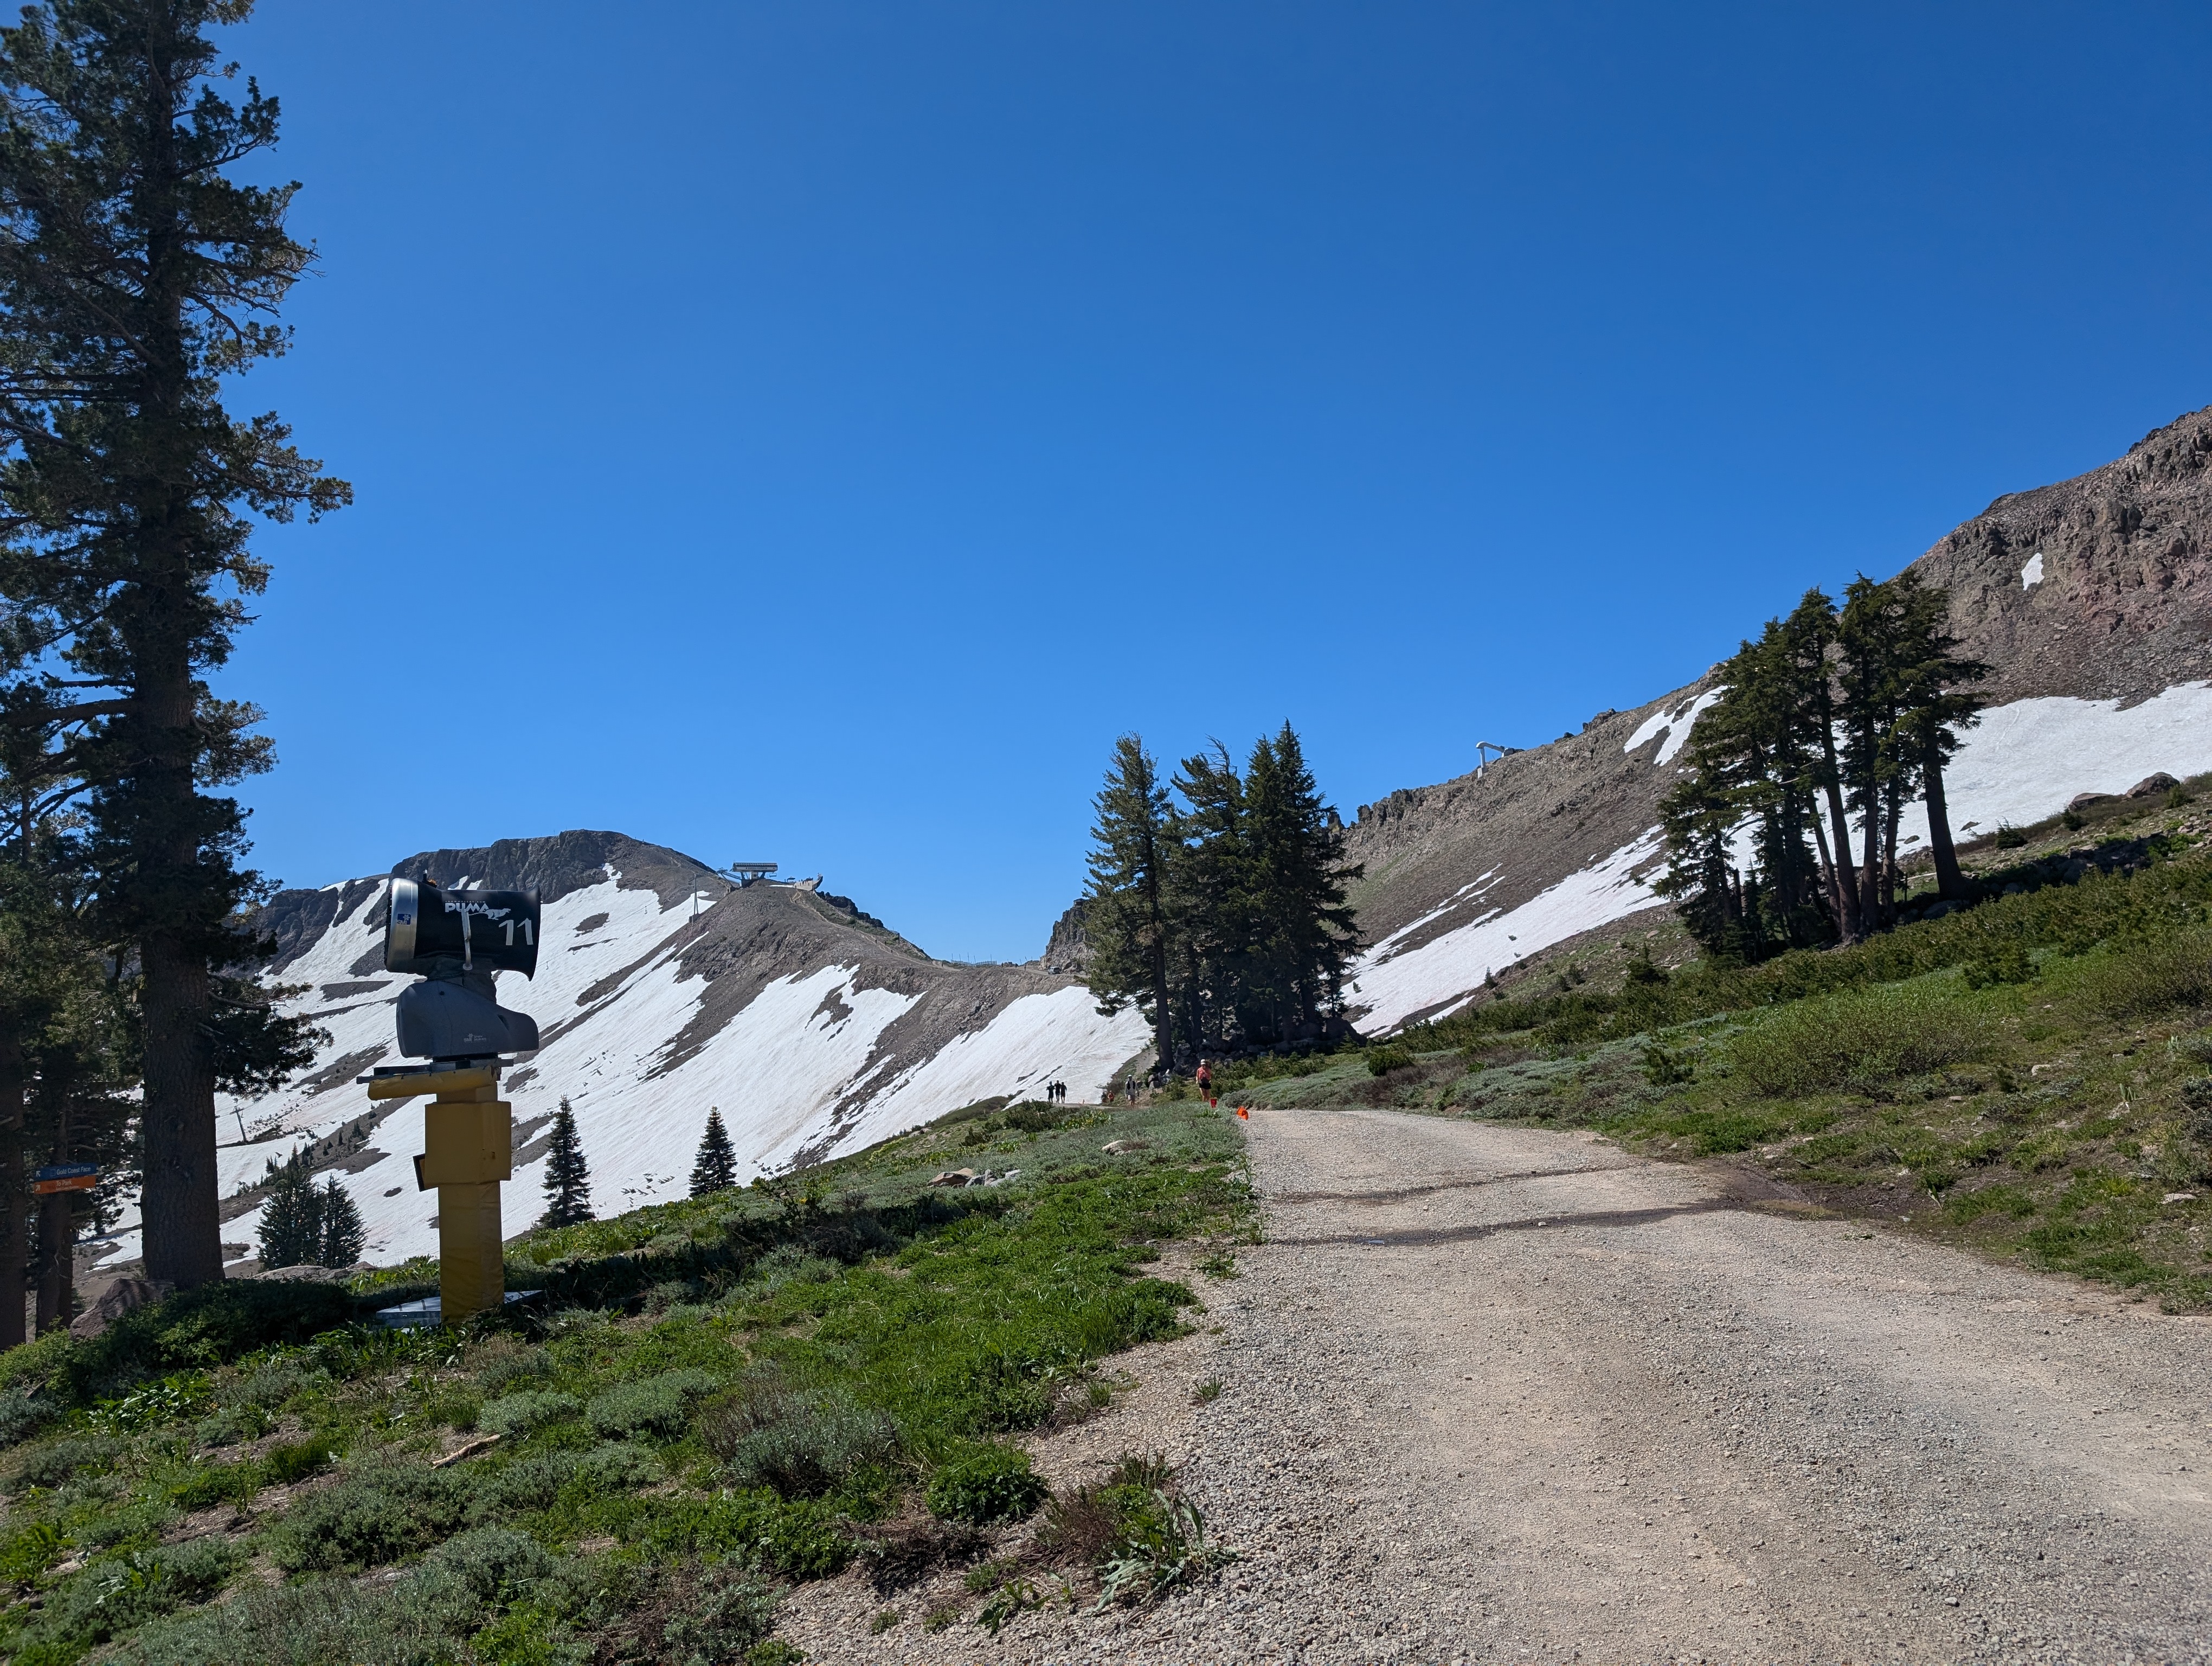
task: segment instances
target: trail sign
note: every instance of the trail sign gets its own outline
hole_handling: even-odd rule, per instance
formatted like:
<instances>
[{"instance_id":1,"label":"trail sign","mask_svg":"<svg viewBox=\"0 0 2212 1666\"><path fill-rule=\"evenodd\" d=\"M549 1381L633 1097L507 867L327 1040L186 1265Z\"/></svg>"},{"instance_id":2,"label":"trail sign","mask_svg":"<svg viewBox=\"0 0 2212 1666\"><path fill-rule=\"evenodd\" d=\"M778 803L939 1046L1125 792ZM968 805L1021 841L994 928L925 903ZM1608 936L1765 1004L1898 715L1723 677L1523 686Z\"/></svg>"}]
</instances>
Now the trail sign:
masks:
<instances>
[{"instance_id":1,"label":"trail sign","mask_svg":"<svg viewBox=\"0 0 2212 1666\"><path fill-rule=\"evenodd\" d=\"M94 1189L100 1180L101 1171L97 1164L54 1164L42 1167L33 1171L33 1194L46 1195Z\"/></svg>"}]
</instances>

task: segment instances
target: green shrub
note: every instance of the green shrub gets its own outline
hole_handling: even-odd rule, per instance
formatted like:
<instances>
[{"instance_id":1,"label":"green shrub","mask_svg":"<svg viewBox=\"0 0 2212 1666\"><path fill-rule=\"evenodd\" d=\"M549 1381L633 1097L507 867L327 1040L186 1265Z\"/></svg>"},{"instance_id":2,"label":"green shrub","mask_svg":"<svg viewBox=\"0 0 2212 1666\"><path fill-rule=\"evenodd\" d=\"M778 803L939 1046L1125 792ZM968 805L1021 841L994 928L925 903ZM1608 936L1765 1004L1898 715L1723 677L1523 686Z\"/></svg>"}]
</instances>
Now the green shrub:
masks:
<instances>
[{"instance_id":1,"label":"green shrub","mask_svg":"<svg viewBox=\"0 0 2212 1666\"><path fill-rule=\"evenodd\" d=\"M926 1502L938 1517L983 1524L1020 1520L1031 1513L1050 1492L1043 1480L1034 1474L1029 1455L1018 1448L988 1444L939 1468L928 1482Z\"/></svg>"},{"instance_id":2,"label":"green shrub","mask_svg":"<svg viewBox=\"0 0 2212 1666\"><path fill-rule=\"evenodd\" d=\"M331 1379L328 1371L308 1360L295 1356L280 1356L260 1361L225 1389L222 1398L228 1402L265 1411L278 1411L301 1395L328 1387Z\"/></svg>"},{"instance_id":3,"label":"green shrub","mask_svg":"<svg viewBox=\"0 0 2212 1666\"><path fill-rule=\"evenodd\" d=\"M1379 1078L1395 1069L1409 1067L1416 1062L1413 1054L1405 1045L1386 1044L1368 1049L1364 1056L1366 1067L1371 1076Z\"/></svg>"},{"instance_id":4,"label":"green shrub","mask_svg":"<svg viewBox=\"0 0 2212 1666\"><path fill-rule=\"evenodd\" d=\"M835 1511L818 1501L786 1501L767 1488L721 1493L709 1499L678 1498L665 1499L657 1508L644 1538L647 1551L664 1560L683 1556L757 1560L764 1568L798 1581L831 1577L850 1563L855 1547L839 1529Z\"/></svg>"},{"instance_id":5,"label":"green shrub","mask_svg":"<svg viewBox=\"0 0 2212 1666\"><path fill-rule=\"evenodd\" d=\"M282 1444L271 1449L262 1463L268 1481L278 1485L291 1485L325 1467L334 1456L334 1448L329 1438L318 1436L299 1443Z\"/></svg>"},{"instance_id":6,"label":"green shrub","mask_svg":"<svg viewBox=\"0 0 2212 1666\"><path fill-rule=\"evenodd\" d=\"M663 1634L666 1650L657 1657L672 1666L722 1666L748 1657L750 1651L767 1638L773 1624L777 1600L774 1589L750 1572L725 1567L711 1571L701 1582L690 1601L667 1622Z\"/></svg>"},{"instance_id":7,"label":"green shrub","mask_svg":"<svg viewBox=\"0 0 2212 1666\"><path fill-rule=\"evenodd\" d=\"M459 1658L456 1643L474 1630L482 1614L471 1590L448 1572L387 1583L324 1579L272 1587L250 1581L231 1599L157 1620L119 1644L111 1657L120 1666L430 1666Z\"/></svg>"},{"instance_id":8,"label":"green shrub","mask_svg":"<svg viewBox=\"0 0 2212 1666\"><path fill-rule=\"evenodd\" d=\"M251 1498L260 1484L260 1466L251 1461L228 1464L194 1463L183 1480L169 1487L169 1498L183 1511L195 1511L227 1500L241 1505Z\"/></svg>"},{"instance_id":9,"label":"green shrub","mask_svg":"<svg viewBox=\"0 0 2212 1666\"><path fill-rule=\"evenodd\" d=\"M601 1493L630 1490L656 1482L664 1477L663 1467L651 1450L633 1442L605 1443L579 1455L574 1473L579 1483Z\"/></svg>"},{"instance_id":10,"label":"green shrub","mask_svg":"<svg viewBox=\"0 0 2212 1666\"><path fill-rule=\"evenodd\" d=\"M14 1445L30 1437L49 1420L54 1409L50 1403L28 1386L18 1384L0 1391L0 1446Z\"/></svg>"},{"instance_id":11,"label":"green shrub","mask_svg":"<svg viewBox=\"0 0 2212 1666\"><path fill-rule=\"evenodd\" d=\"M316 1335L346 1325L356 1317L358 1304L343 1287L309 1282L231 1280L198 1286L125 1314L96 1339L76 1346L67 1357L67 1377L80 1400L118 1393L132 1383L177 1371L211 1369L271 1344L301 1344Z\"/></svg>"},{"instance_id":12,"label":"green shrub","mask_svg":"<svg viewBox=\"0 0 2212 1666\"><path fill-rule=\"evenodd\" d=\"M4 1490L15 1495L33 1487L55 1487L82 1475L105 1474L127 1448L122 1439L107 1434L64 1438L21 1455L9 1472Z\"/></svg>"},{"instance_id":13,"label":"green shrub","mask_svg":"<svg viewBox=\"0 0 2212 1666\"><path fill-rule=\"evenodd\" d=\"M2200 1007L2212 1004L2212 933L2197 930L2160 934L2148 940L2114 944L2074 969L2070 982L2077 1000L2100 1016L2121 1018L2149 1016L2184 1006Z\"/></svg>"},{"instance_id":14,"label":"green shrub","mask_svg":"<svg viewBox=\"0 0 2212 1666\"><path fill-rule=\"evenodd\" d=\"M82 1652L181 1606L202 1602L217 1592L246 1559L240 1550L223 1541L203 1538L176 1546L150 1548L94 1561L51 1592L32 1629L37 1641L16 1653L17 1660L37 1660L43 1645L48 1659L72 1662Z\"/></svg>"},{"instance_id":15,"label":"green shrub","mask_svg":"<svg viewBox=\"0 0 2212 1666\"><path fill-rule=\"evenodd\" d=\"M865 1464L887 1461L897 1454L901 1444L897 1429L888 1415L856 1405L848 1395L833 1391L803 1393L793 1389L778 1371L757 1370L738 1390L702 1408L699 1418L702 1438L739 1487L769 1486L788 1496L811 1496L831 1490Z\"/></svg>"},{"instance_id":16,"label":"green shrub","mask_svg":"<svg viewBox=\"0 0 2212 1666\"><path fill-rule=\"evenodd\" d=\"M289 1572L357 1570L385 1565L436 1543L460 1527L467 1504L466 1489L452 1472L380 1458L353 1469L335 1485L299 1499L270 1532L271 1559Z\"/></svg>"},{"instance_id":17,"label":"green shrub","mask_svg":"<svg viewBox=\"0 0 2212 1666\"><path fill-rule=\"evenodd\" d=\"M525 1390L492 1400L480 1408L476 1420L477 1428L488 1433L510 1437L582 1415L584 1409L582 1403L571 1395L559 1392Z\"/></svg>"},{"instance_id":18,"label":"green shrub","mask_svg":"<svg viewBox=\"0 0 2212 1666\"><path fill-rule=\"evenodd\" d=\"M1996 944L1964 963L1961 971L1968 988L1979 989L1993 986L2027 984L2038 976L2038 968L2025 945L2015 939Z\"/></svg>"},{"instance_id":19,"label":"green shrub","mask_svg":"<svg viewBox=\"0 0 2212 1666\"><path fill-rule=\"evenodd\" d=\"M1987 1046L1978 1018L1949 991L1924 982L1902 985L1873 985L1804 1000L1778 1009L1730 1043L1729 1054L1735 1075L1762 1095L1784 1097L1844 1087L1864 1089L1907 1075L1920 1074L1978 1056Z\"/></svg>"},{"instance_id":20,"label":"green shrub","mask_svg":"<svg viewBox=\"0 0 2212 1666\"><path fill-rule=\"evenodd\" d=\"M469 1529L447 1540L430 1553L423 1566L449 1571L468 1586L479 1602L502 1606L522 1595L526 1589L554 1572L553 1558L527 1535L504 1527L489 1526Z\"/></svg>"},{"instance_id":21,"label":"green shrub","mask_svg":"<svg viewBox=\"0 0 2212 1666\"><path fill-rule=\"evenodd\" d=\"M495 1355L477 1373L477 1381L486 1393L495 1395L520 1383L539 1380L552 1372L551 1356L542 1347Z\"/></svg>"},{"instance_id":22,"label":"green shrub","mask_svg":"<svg viewBox=\"0 0 2212 1666\"><path fill-rule=\"evenodd\" d=\"M581 1455L571 1450L529 1454L498 1468L479 1470L472 1480L481 1508L503 1512L527 1511L547 1508L575 1472Z\"/></svg>"},{"instance_id":23,"label":"green shrub","mask_svg":"<svg viewBox=\"0 0 2212 1666\"><path fill-rule=\"evenodd\" d=\"M689 1422L692 1402L718 1388L720 1380L707 1371L694 1369L675 1371L617 1384L594 1396L586 1411L590 1423L602 1434L612 1438L641 1433L671 1439L681 1435Z\"/></svg>"}]
</instances>

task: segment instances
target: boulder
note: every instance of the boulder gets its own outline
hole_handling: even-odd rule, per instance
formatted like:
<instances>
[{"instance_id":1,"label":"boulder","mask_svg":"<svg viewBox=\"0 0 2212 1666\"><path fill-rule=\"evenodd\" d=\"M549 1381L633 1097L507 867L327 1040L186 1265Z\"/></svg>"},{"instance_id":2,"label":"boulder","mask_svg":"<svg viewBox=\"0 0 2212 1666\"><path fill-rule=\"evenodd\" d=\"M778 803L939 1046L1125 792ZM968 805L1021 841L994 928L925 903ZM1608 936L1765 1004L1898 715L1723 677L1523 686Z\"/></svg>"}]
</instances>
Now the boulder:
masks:
<instances>
[{"instance_id":1,"label":"boulder","mask_svg":"<svg viewBox=\"0 0 2212 1666\"><path fill-rule=\"evenodd\" d=\"M2066 807L2069 812L2077 812L2095 805L2112 801L2115 795L2108 793L2091 792L2078 794L2070 800Z\"/></svg>"},{"instance_id":2,"label":"boulder","mask_svg":"<svg viewBox=\"0 0 2212 1666\"><path fill-rule=\"evenodd\" d=\"M2179 787L2180 783L2174 776L2162 771L2153 774L2127 790L2126 797L2132 800L2160 796Z\"/></svg>"},{"instance_id":3,"label":"boulder","mask_svg":"<svg viewBox=\"0 0 2212 1666\"><path fill-rule=\"evenodd\" d=\"M173 1282L126 1276L111 1284L89 1309L77 1317L70 1327L71 1336L81 1341L96 1338L124 1315L173 1293Z\"/></svg>"}]
</instances>

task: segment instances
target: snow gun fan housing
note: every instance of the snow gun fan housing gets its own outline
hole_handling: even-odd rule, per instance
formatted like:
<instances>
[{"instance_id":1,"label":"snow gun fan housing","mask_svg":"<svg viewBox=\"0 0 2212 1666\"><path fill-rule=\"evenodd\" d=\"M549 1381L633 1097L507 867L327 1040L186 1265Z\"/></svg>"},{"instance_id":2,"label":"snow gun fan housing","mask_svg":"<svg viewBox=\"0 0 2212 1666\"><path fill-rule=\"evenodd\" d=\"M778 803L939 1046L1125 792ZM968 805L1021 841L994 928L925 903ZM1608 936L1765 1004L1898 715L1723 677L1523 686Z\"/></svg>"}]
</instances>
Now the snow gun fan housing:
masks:
<instances>
[{"instance_id":1,"label":"snow gun fan housing","mask_svg":"<svg viewBox=\"0 0 2212 1666\"><path fill-rule=\"evenodd\" d=\"M540 1041L535 1019L495 1004L495 974L503 970L533 977L538 958L541 904L537 891L449 890L424 880L394 879L389 891L385 954L386 970L424 979L403 992L398 1001L398 1041L403 1055L438 1060L480 1058L538 1049Z\"/></svg>"}]
</instances>

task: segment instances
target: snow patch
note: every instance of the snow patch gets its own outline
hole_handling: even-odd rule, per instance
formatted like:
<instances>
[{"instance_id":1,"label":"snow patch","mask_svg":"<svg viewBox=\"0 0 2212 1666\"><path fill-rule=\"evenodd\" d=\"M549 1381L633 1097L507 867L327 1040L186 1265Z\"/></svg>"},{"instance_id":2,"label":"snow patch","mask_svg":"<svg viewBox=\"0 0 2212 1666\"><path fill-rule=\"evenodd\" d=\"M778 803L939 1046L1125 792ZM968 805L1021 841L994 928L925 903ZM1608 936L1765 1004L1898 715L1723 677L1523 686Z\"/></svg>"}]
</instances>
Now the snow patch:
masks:
<instances>
[{"instance_id":1,"label":"snow patch","mask_svg":"<svg viewBox=\"0 0 2212 1666\"><path fill-rule=\"evenodd\" d=\"M1475 989L1490 972L1571 937L1661 903L1637 872L1649 865L1660 848L1659 830L1652 829L1593 866L1577 872L1516 909L1482 918L1386 960L1378 960L1373 950L1355 964L1356 1000L1366 1009L1358 1024L1374 1032L1395 1027L1411 1014Z\"/></svg>"},{"instance_id":2,"label":"snow patch","mask_svg":"<svg viewBox=\"0 0 2212 1666\"><path fill-rule=\"evenodd\" d=\"M1668 712L1663 708L1644 719L1623 747L1624 754L1632 752L1662 733L1667 737L1655 760L1655 768L1671 763L1686 745L1698 718L1726 692L1725 687L1710 690Z\"/></svg>"},{"instance_id":3,"label":"snow patch","mask_svg":"<svg viewBox=\"0 0 2212 1666\"><path fill-rule=\"evenodd\" d=\"M2027 590L2043 581L2045 576L2044 555L2039 550L2022 568L2021 576L2023 590Z\"/></svg>"},{"instance_id":4,"label":"snow patch","mask_svg":"<svg viewBox=\"0 0 2212 1666\"><path fill-rule=\"evenodd\" d=\"M2118 700L2094 701L2045 696L1985 710L1978 725L1965 732L1960 752L1944 773L1947 798L1954 828L1963 833L1989 833L2002 823L2026 824L2055 813L2080 792L2120 793L2160 770L2180 778L2212 770L2212 683L2177 684L2150 700L2124 710Z\"/></svg>"}]
</instances>

